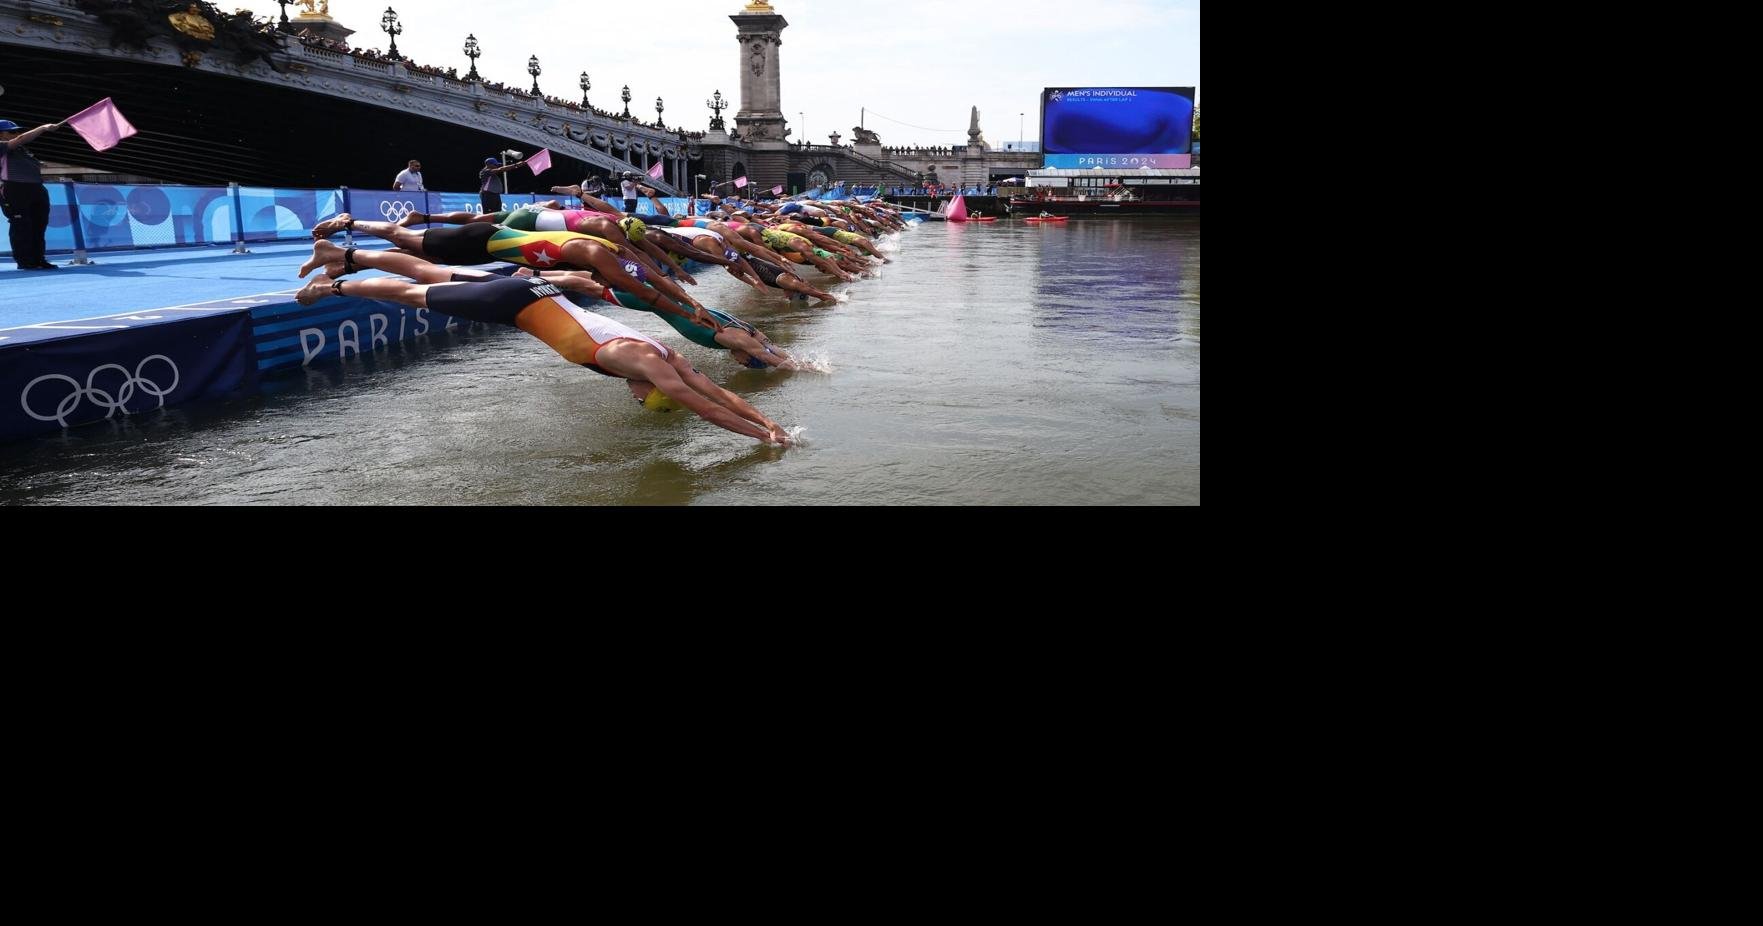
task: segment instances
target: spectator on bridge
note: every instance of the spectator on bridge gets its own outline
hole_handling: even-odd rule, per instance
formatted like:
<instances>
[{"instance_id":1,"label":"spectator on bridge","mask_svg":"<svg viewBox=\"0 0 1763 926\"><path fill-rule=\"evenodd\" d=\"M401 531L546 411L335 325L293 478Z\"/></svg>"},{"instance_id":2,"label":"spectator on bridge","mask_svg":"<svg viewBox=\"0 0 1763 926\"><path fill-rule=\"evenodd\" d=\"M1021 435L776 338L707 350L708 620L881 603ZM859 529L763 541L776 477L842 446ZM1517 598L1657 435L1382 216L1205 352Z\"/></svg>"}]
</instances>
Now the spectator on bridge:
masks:
<instances>
[{"instance_id":1,"label":"spectator on bridge","mask_svg":"<svg viewBox=\"0 0 1763 926\"><path fill-rule=\"evenodd\" d=\"M14 260L19 270L51 270L60 268L46 260L45 236L51 204L41 176L41 165L24 145L44 134L61 128L61 123L47 124L25 131L12 121L0 119L0 207L9 223L9 237Z\"/></svg>"},{"instance_id":2,"label":"spectator on bridge","mask_svg":"<svg viewBox=\"0 0 1763 926\"><path fill-rule=\"evenodd\" d=\"M399 173L394 180L393 189L398 191L411 192L424 192L425 188L422 173L422 166L419 160L412 159L408 163L407 168Z\"/></svg>"}]
</instances>

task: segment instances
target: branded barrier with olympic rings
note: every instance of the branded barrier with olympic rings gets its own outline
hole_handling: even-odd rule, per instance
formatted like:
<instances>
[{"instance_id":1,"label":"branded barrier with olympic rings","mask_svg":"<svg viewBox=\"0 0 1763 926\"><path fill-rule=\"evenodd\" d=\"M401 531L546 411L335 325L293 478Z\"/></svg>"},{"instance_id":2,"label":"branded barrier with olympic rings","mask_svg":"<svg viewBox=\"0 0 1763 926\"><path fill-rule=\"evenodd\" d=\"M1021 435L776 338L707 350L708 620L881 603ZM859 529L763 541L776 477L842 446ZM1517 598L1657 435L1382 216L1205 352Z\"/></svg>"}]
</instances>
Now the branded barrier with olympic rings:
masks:
<instances>
[{"instance_id":1,"label":"branded barrier with olympic rings","mask_svg":"<svg viewBox=\"0 0 1763 926\"><path fill-rule=\"evenodd\" d=\"M346 211L360 219L395 222L412 210L428 214L479 211L480 203L476 193L374 191L348 189L290 189L240 186L214 187L64 183L46 183L50 199L50 217L45 236L46 251L51 255L199 245L232 245L241 250L250 242L307 239L315 223ZM573 198L549 194L503 194L504 209L558 198L566 207L577 203ZM7 220L0 216L0 258L11 254ZM686 213L688 198L670 197L661 200L674 214ZM708 210L709 201L700 200L696 211L700 216ZM645 200L642 211L652 208Z\"/></svg>"}]
</instances>

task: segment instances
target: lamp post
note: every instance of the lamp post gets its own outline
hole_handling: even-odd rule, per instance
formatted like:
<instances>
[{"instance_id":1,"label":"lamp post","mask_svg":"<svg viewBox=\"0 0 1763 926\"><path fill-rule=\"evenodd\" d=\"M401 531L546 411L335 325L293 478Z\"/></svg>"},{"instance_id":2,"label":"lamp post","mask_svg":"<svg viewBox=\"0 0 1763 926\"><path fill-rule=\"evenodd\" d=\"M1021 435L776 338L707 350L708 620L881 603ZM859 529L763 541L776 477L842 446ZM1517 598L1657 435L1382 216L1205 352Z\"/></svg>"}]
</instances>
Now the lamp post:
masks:
<instances>
[{"instance_id":1,"label":"lamp post","mask_svg":"<svg viewBox=\"0 0 1763 926\"><path fill-rule=\"evenodd\" d=\"M729 104L725 102L718 89L713 95L713 99L706 102L707 108L713 109L713 118L710 124L710 130L721 130L725 129L725 123L721 115L722 111L728 108Z\"/></svg>"},{"instance_id":2,"label":"lamp post","mask_svg":"<svg viewBox=\"0 0 1763 926\"><path fill-rule=\"evenodd\" d=\"M806 148L810 143L810 141L805 124L805 114L799 111L799 127L801 131L800 137L802 145Z\"/></svg>"},{"instance_id":3,"label":"lamp post","mask_svg":"<svg viewBox=\"0 0 1763 926\"><path fill-rule=\"evenodd\" d=\"M527 72L533 77L533 82L532 93L535 97L540 96L541 92L536 78L542 73L539 61L535 55L529 57Z\"/></svg>"},{"instance_id":4,"label":"lamp post","mask_svg":"<svg viewBox=\"0 0 1763 926\"><path fill-rule=\"evenodd\" d=\"M286 13L286 7L289 3L296 2L296 0L276 0L281 9L281 18L279 26L280 31L287 32L292 32L290 21Z\"/></svg>"},{"instance_id":5,"label":"lamp post","mask_svg":"<svg viewBox=\"0 0 1763 926\"><path fill-rule=\"evenodd\" d=\"M580 76L579 85L583 93L582 105L584 109L591 109L588 97L588 92L591 88L591 81L588 73L585 70Z\"/></svg>"},{"instance_id":6,"label":"lamp post","mask_svg":"<svg viewBox=\"0 0 1763 926\"><path fill-rule=\"evenodd\" d=\"M388 57L392 60L401 60L396 44L396 36L402 34L403 29L398 16L392 8L388 7L382 18L381 25L382 31L386 32L391 38Z\"/></svg>"},{"instance_id":7,"label":"lamp post","mask_svg":"<svg viewBox=\"0 0 1763 926\"><path fill-rule=\"evenodd\" d=\"M1025 113L1019 112L1019 128L1018 149L1022 151L1025 138L1023 133L1023 129Z\"/></svg>"},{"instance_id":8,"label":"lamp post","mask_svg":"<svg viewBox=\"0 0 1763 926\"><path fill-rule=\"evenodd\" d=\"M657 113L657 128L664 128L663 114L664 110L664 103L662 98L658 96L655 102L655 106Z\"/></svg>"},{"instance_id":9,"label":"lamp post","mask_svg":"<svg viewBox=\"0 0 1763 926\"><path fill-rule=\"evenodd\" d=\"M470 81L480 81L481 78L475 67L475 60L481 56L481 50L475 35L471 33L464 44L464 53L472 62L466 79Z\"/></svg>"},{"instance_id":10,"label":"lamp post","mask_svg":"<svg viewBox=\"0 0 1763 926\"><path fill-rule=\"evenodd\" d=\"M631 92L628 85L623 86L621 96L624 105L623 117L628 120L631 116L629 109L629 104L631 97Z\"/></svg>"}]
</instances>

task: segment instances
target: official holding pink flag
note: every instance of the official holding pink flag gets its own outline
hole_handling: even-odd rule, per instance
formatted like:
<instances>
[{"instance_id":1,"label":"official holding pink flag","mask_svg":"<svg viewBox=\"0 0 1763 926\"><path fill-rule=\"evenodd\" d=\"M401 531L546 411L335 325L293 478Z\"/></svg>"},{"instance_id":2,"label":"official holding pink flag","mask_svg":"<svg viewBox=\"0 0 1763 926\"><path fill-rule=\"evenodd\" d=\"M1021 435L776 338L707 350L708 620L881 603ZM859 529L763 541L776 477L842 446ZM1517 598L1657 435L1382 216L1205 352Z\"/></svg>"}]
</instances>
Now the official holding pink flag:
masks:
<instances>
[{"instance_id":1,"label":"official holding pink flag","mask_svg":"<svg viewBox=\"0 0 1763 926\"><path fill-rule=\"evenodd\" d=\"M51 270L60 268L47 261L45 236L48 223L50 204L46 188L42 182L40 162L24 146L44 134L61 128L62 123L48 124L26 131L12 121L0 119L0 205L9 224L9 236L13 259L20 270Z\"/></svg>"}]
</instances>

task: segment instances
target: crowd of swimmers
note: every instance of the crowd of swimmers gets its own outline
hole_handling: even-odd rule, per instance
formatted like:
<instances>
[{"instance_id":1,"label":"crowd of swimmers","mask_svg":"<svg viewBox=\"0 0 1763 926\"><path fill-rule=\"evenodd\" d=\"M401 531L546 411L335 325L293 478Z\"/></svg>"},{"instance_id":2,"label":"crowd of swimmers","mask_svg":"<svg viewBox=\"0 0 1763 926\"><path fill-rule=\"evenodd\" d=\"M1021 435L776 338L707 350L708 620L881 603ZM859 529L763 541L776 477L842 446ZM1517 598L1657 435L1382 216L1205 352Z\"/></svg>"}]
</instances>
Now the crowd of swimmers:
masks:
<instances>
[{"instance_id":1,"label":"crowd of swimmers","mask_svg":"<svg viewBox=\"0 0 1763 926\"><path fill-rule=\"evenodd\" d=\"M760 292L815 300L823 308L837 301L824 287L854 281L889 259L878 242L909 227L899 211L885 203L724 200L713 196L708 215L672 215L651 187L641 186L649 211L626 212L575 185L551 188L553 194L569 197L495 213L409 214L397 223L357 220L345 213L317 223L312 257L299 269L300 278L312 277L295 298L305 305L335 296L382 300L491 324L512 325L540 339L570 362L625 382L634 398L655 411L689 410L720 427L770 444L789 445L791 435L752 405L697 371L679 352L603 313L615 307L655 313L688 341L727 353L736 362L752 368L800 369L801 364L754 325L698 301L688 288L698 283L693 274L721 270ZM339 232L383 238L396 246L390 251L339 246L328 239ZM466 268L494 263L514 264L512 276ZM382 270L392 276L351 280L345 278L360 269Z\"/></svg>"}]
</instances>

